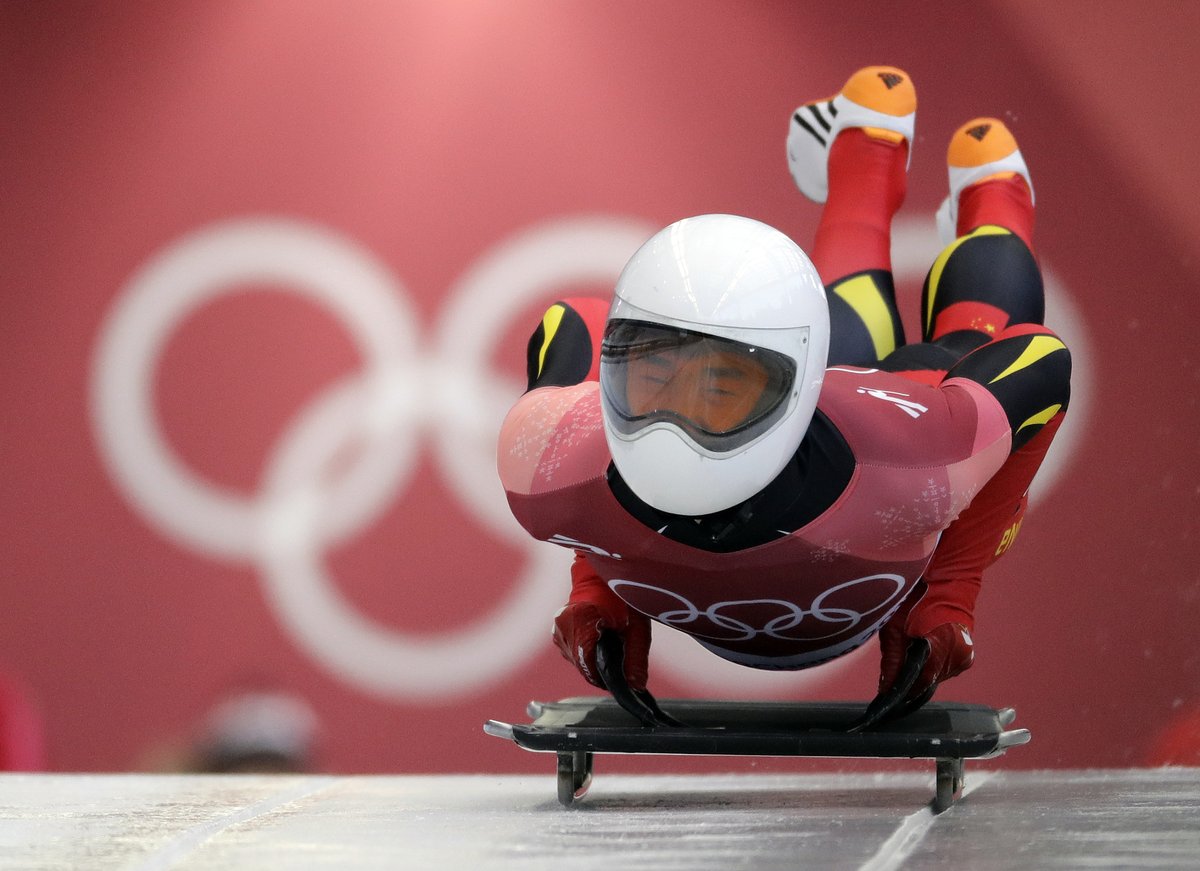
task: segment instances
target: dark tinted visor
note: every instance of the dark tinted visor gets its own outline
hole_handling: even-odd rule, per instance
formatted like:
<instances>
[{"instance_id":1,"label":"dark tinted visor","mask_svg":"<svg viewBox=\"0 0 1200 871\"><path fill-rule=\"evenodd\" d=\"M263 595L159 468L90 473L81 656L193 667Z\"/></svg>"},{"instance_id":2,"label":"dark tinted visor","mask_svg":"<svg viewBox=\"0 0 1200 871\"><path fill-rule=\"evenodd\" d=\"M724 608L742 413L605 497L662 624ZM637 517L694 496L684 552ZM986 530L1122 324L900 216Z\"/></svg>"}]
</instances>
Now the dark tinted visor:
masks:
<instances>
[{"instance_id":1,"label":"dark tinted visor","mask_svg":"<svg viewBox=\"0 0 1200 871\"><path fill-rule=\"evenodd\" d=\"M611 424L620 434L631 435L659 421L676 424L701 446L713 452L726 452L748 443L767 430L785 411L796 379L796 364L790 357L776 351L704 333L637 320L615 319L607 325L601 353L600 380L604 398L612 414Z\"/></svg>"}]
</instances>

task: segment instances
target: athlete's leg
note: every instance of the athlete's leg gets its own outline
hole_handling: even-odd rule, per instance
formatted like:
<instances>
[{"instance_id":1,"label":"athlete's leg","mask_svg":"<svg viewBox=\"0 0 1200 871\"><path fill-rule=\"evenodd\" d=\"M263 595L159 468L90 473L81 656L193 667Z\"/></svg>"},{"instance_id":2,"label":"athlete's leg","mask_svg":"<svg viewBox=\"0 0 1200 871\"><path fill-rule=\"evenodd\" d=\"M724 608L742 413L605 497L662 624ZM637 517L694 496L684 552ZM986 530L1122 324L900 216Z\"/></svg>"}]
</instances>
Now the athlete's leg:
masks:
<instances>
[{"instance_id":1,"label":"athlete's leg","mask_svg":"<svg viewBox=\"0 0 1200 871\"><path fill-rule=\"evenodd\" d=\"M978 118L960 127L952 137L947 157L950 195L938 213L939 230L959 235L938 255L926 279L921 303L922 343L903 346L879 366L929 384L939 384L946 372L966 354L998 338L1009 327L1019 324L1041 324L1045 315L1042 279L1031 249L1034 215L1032 188L1027 169L1014 138L1000 120Z\"/></svg>"},{"instance_id":2,"label":"athlete's leg","mask_svg":"<svg viewBox=\"0 0 1200 871\"><path fill-rule=\"evenodd\" d=\"M902 327L896 307L890 260L891 222L906 193L906 172L916 103L915 92L906 74L892 67L870 67L854 73L839 96L800 107L794 115L788 144L789 162L799 188L812 199L825 203L812 252L813 261L826 284L831 320L830 364L847 363L874 364L903 343Z\"/></svg>"},{"instance_id":3,"label":"athlete's leg","mask_svg":"<svg viewBox=\"0 0 1200 871\"><path fill-rule=\"evenodd\" d=\"M977 119L959 128L952 138L948 154L951 195L942 210L954 216L958 235L934 261L924 286L921 308L923 341L936 343L958 357L994 339L1009 326L1026 323L1041 324L1045 316L1042 279L1031 248L1034 217L1032 184L1015 140L1003 123L995 119Z\"/></svg>"},{"instance_id":4,"label":"athlete's leg","mask_svg":"<svg viewBox=\"0 0 1200 871\"><path fill-rule=\"evenodd\" d=\"M605 323L611 302L597 298L577 297L558 301L549 307L527 343L527 391L539 387L572 385L587 380L598 381L599 358Z\"/></svg>"},{"instance_id":5,"label":"athlete's leg","mask_svg":"<svg viewBox=\"0 0 1200 871\"><path fill-rule=\"evenodd\" d=\"M831 320L830 363L875 363L904 343L902 326L896 304L890 253L892 219L903 199L906 187L907 144L874 138L859 128L842 132L832 146L829 161L830 193L815 237L813 261L826 284Z\"/></svg>"}]
</instances>

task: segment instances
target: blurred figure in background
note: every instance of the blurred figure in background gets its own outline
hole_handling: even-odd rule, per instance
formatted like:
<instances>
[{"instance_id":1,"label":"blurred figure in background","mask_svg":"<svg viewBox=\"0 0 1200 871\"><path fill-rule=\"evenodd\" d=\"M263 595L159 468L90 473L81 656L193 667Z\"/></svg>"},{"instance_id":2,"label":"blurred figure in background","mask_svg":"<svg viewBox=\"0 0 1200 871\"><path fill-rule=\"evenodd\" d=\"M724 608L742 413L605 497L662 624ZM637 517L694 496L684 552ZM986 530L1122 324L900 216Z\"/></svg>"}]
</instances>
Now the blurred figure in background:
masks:
<instances>
[{"instance_id":1,"label":"blurred figure in background","mask_svg":"<svg viewBox=\"0 0 1200 871\"><path fill-rule=\"evenodd\" d=\"M318 718L309 704L297 696L281 690L254 689L234 692L227 695L207 712L196 727L183 737L151 749L137 767L142 770L160 773L311 773L317 769L316 750L320 730Z\"/></svg>"},{"instance_id":2,"label":"blurred figure in background","mask_svg":"<svg viewBox=\"0 0 1200 871\"><path fill-rule=\"evenodd\" d=\"M201 773L307 773L313 771L318 722L315 714L308 704L296 696L280 692L257 691L231 696L218 704L205 719L195 746L191 770Z\"/></svg>"}]
</instances>

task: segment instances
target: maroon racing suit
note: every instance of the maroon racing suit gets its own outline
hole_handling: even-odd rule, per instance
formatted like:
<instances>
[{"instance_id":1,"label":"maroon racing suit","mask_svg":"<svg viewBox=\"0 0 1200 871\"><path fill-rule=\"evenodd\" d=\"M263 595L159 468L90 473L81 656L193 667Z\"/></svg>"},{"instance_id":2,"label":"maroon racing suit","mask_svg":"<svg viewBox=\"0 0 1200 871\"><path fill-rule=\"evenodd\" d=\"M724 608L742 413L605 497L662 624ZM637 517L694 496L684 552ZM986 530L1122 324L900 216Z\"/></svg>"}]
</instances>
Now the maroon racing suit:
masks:
<instances>
[{"instance_id":1,"label":"maroon racing suit","mask_svg":"<svg viewBox=\"0 0 1200 871\"><path fill-rule=\"evenodd\" d=\"M817 409L843 436L855 460L850 481L835 503L813 520L766 543L728 553L711 552L671 540L633 517L616 499L609 483L611 459L604 435L597 382L533 389L518 402L505 420L500 437L500 474L514 515L533 537L581 551L610 589L637 611L690 635L719 656L752 667L782 669L804 668L838 657L867 641L899 606L921 576L941 535L1009 456L1011 433L1003 409L987 390L971 380L951 378L936 388L876 369L845 366L828 369Z\"/></svg>"}]
</instances>

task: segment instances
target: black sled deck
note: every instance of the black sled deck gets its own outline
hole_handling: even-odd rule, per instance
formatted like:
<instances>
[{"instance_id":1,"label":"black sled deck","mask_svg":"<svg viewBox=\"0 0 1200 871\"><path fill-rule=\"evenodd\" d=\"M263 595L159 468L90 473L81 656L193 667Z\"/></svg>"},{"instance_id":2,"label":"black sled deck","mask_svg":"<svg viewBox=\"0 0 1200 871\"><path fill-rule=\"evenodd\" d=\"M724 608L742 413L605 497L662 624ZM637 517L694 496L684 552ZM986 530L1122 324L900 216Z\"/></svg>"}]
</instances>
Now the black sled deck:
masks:
<instances>
[{"instance_id":1,"label":"black sled deck","mask_svg":"<svg viewBox=\"0 0 1200 871\"><path fill-rule=\"evenodd\" d=\"M551 703L529 703L529 724L510 724L492 720L484 725L486 734L510 740L528 751L556 753L558 761L558 799L568 807L585 794L590 784L594 753L686 755L911 758L932 758L936 763L936 791L932 809L940 814L962 793L965 758L990 758L1031 740L1026 729L1006 730L1015 718L1015 711L965 703L931 702L909 715L874 726L868 731L847 731L863 718L866 705L854 702L812 702L664 700L661 708L677 725L646 725L611 697L574 697Z\"/></svg>"}]
</instances>

